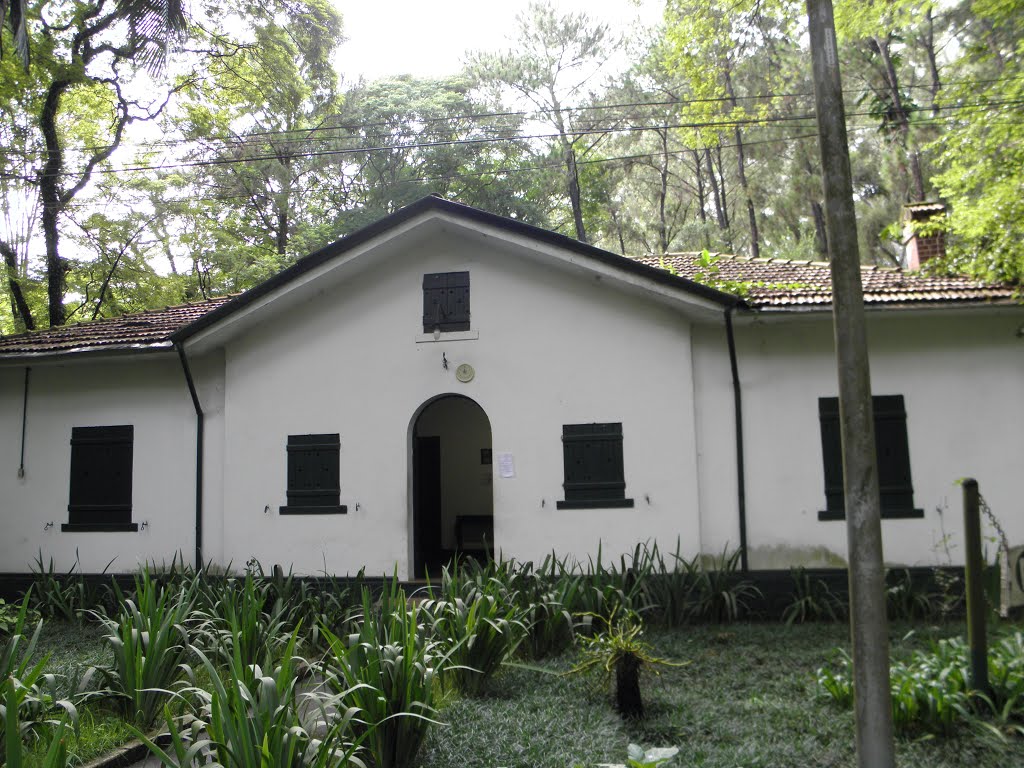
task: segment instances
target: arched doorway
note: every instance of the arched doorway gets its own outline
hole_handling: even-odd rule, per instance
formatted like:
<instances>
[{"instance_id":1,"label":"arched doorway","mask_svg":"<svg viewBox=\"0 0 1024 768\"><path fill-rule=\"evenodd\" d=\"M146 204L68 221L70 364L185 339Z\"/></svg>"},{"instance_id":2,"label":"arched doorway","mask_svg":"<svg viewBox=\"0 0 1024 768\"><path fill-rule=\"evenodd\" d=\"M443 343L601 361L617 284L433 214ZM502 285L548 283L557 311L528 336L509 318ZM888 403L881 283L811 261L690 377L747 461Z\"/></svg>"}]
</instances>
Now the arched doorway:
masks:
<instances>
[{"instance_id":1,"label":"arched doorway","mask_svg":"<svg viewBox=\"0 0 1024 768\"><path fill-rule=\"evenodd\" d=\"M493 506L490 422L482 408L470 398L458 395L444 395L426 403L415 418L412 430L412 542L413 578L421 578L427 573L434 575L457 554L483 557L493 548Z\"/></svg>"}]
</instances>

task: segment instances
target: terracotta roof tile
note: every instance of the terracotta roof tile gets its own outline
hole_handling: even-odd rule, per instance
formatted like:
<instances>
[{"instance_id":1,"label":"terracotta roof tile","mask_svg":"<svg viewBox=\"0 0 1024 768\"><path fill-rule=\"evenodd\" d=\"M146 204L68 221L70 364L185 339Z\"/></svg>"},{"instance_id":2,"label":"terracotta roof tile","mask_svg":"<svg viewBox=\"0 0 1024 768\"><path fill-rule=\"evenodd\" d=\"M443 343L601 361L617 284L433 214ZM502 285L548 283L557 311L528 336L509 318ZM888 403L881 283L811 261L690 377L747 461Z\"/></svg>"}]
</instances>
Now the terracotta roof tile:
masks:
<instances>
[{"instance_id":1,"label":"terracotta roof tile","mask_svg":"<svg viewBox=\"0 0 1024 768\"><path fill-rule=\"evenodd\" d=\"M715 254L712 268L700 265L700 253L672 253L663 257L649 256L637 259L647 265L662 268L689 279L718 287L727 282L750 283L750 288L744 297L749 305L756 308L826 307L831 305L831 277L828 263L780 259L767 259ZM1007 303L1015 300L1015 287L1008 285L982 283L963 276L934 276L907 272L900 269L861 265L865 304L872 305L917 305L992 302Z\"/></svg>"},{"instance_id":2,"label":"terracotta roof tile","mask_svg":"<svg viewBox=\"0 0 1024 768\"><path fill-rule=\"evenodd\" d=\"M227 296L119 317L79 323L9 336L0 336L0 356L61 354L76 351L90 351L157 348L168 346L171 334L228 301L232 297Z\"/></svg>"}]
</instances>

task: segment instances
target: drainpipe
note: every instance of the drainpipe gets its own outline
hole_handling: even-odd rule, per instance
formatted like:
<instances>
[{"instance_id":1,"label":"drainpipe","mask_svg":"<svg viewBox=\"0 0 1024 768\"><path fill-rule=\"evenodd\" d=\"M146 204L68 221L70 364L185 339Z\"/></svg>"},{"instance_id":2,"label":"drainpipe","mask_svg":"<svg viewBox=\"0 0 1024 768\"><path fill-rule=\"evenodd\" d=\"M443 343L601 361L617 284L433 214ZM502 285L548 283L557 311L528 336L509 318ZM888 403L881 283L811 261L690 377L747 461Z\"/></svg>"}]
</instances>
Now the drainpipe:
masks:
<instances>
[{"instance_id":1,"label":"drainpipe","mask_svg":"<svg viewBox=\"0 0 1024 768\"><path fill-rule=\"evenodd\" d=\"M203 511L204 416L195 386L189 364L182 345L175 341L174 346L179 356L196 415L196 476L195 499L195 567L197 572L201 571L204 565L202 549Z\"/></svg>"},{"instance_id":2,"label":"drainpipe","mask_svg":"<svg viewBox=\"0 0 1024 768\"><path fill-rule=\"evenodd\" d=\"M732 318L736 306L731 306L726 309L725 320L733 386L736 433L735 437L737 470L737 483L741 568L743 572L749 571L749 561L747 549L747 531L743 430L741 386L738 371L737 358Z\"/></svg>"},{"instance_id":3,"label":"drainpipe","mask_svg":"<svg viewBox=\"0 0 1024 768\"><path fill-rule=\"evenodd\" d=\"M29 391L29 380L31 368L26 366L24 377L23 408L23 413L21 437L20 463L17 474L18 478L21 479L25 477L25 452L26 436L27 414L27 406Z\"/></svg>"}]
</instances>

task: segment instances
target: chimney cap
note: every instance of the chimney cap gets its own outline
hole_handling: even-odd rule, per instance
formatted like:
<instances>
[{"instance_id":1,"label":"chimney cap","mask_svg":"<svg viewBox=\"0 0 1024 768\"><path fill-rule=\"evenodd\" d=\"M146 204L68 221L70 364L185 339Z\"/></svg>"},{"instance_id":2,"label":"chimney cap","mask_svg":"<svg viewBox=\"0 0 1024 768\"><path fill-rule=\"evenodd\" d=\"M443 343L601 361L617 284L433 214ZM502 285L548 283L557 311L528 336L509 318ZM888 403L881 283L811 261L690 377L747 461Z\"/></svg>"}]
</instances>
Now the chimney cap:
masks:
<instances>
[{"instance_id":1,"label":"chimney cap","mask_svg":"<svg viewBox=\"0 0 1024 768\"><path fill-rule=\"evenodd\" d=\"M946 206L944 203L935 201L924 201L920 202L908 203L903 206L904 220L918 220L930 218L935 215L946 212Z\"/></svg>"}]
</instances>

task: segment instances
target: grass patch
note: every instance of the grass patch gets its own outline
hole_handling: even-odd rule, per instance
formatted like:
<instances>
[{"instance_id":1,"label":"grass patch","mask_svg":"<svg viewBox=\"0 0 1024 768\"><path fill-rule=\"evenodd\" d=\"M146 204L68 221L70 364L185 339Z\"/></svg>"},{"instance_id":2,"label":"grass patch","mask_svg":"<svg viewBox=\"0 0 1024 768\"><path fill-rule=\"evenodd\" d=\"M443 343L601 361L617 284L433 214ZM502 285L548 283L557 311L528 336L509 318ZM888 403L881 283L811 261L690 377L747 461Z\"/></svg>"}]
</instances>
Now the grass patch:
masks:
<instances>
[{"instance_id":1,"label":"grass patch","mask_svg":"<svg viewBox=\"0 0 1024 768\"><path fill-rule=\"evenodd\" d=\"M853 714L818 696L814 671L833 657L835 647L848 647L848 630L844 624L791 625L765 624L650 631L645 635L656 655L690 663L687 667L663 669L660 677L647 676L641 681L648 715L644 721L624 722L616 715L608 688L600 680L543 674L528 669L505 667L494 680L493 695L451 701L441 709L440 717L447 725L431 732L422 754L422 768L479 767L563 768L607 762L623 763L629 742L650 746L678 746L681 752L672 764L713 768L776 768L780 766L855 767ZM934 768L1024 764L1024 740L1016 739L1000 744L963 730L952 737L897 741L897 765ZM904 644L908 627L896 626L891 635L894 652L900 656L927 645L933 633L920 629ZM570 654L542 665L552 672L568 671L577 657ZM961 627L943 627L939 634L949 637Z\"/></svg>"}]
</instances>

